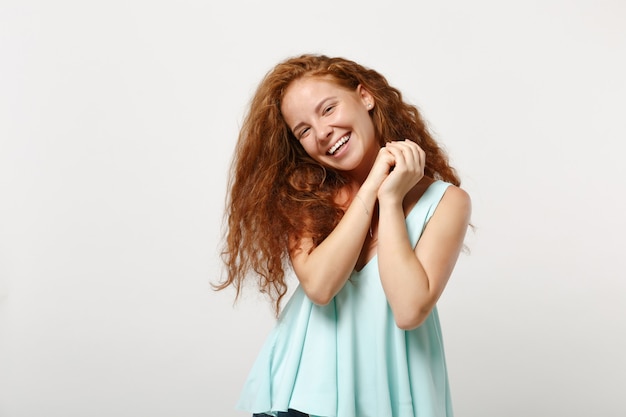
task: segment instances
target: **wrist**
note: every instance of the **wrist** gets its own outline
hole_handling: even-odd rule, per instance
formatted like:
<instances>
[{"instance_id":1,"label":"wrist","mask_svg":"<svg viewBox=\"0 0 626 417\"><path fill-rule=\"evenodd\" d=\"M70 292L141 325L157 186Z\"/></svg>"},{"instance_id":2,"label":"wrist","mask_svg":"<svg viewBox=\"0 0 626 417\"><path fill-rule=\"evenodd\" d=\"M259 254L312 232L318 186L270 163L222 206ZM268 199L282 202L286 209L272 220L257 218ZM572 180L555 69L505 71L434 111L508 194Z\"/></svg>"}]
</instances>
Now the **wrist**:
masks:
<instances>
[{"instance_id":1,"label":"wrist","mask_svg":"<svg viewBox=\"0 0 626 417\"><path fill-rule=\"evenodd\" d=\"M378 198L377 194L378 188L373 184L371 182L365 181L358 190L357 194L366 202L370 202L373 204Z\"/></svg>"},{"instance_id":2,"label":"wrist","mask_svg":"<svg viewBox=\"0 0 626 417\"><path fill-rule=\"evenodd\" d=\"M380 208L402 207L403 202L403 198L394 195L386 194L380 194L376 197L378 197L378 203Z\"/></svg>"}]
</instances>

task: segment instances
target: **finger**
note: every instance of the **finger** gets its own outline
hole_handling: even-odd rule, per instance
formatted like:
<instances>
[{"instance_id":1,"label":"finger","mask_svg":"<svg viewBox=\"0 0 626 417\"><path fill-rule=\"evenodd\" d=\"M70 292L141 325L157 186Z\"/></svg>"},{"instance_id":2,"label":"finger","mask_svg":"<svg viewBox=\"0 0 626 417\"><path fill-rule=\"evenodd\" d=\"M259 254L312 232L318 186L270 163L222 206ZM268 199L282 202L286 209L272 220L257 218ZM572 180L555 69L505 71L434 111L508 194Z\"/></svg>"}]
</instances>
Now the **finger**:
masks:
<instances>
[{"instance_id":1,"label":"finger","mask_svg":"<svg viewBox=\"0 0 626 417\"><path fill-rule=\"evenodd\" d=\"M389 163L393 165L395 158L394 154L389 151L386 147L382 147L379 152L379 156L376 158Z\"/></svg>"},{"instance_id":2,"label":"finger","mask_svg":"<svg viewBox=\"0 0 626 417\"><path fill-rule=\"evenodd\" d=\"M408 146L412 153L414 159L421 167L421 153L423 152L421 148L416 143L411 141L407 139L405 142Z\"/></svg>"},{"instance_id":3,"label":"finger","mask_svg":"<svg viewBox=\"0 0 626 417\"><path fill-rule=\"evenodd\" d=\"M395 150L397 154L403 156L397 156L397 160L402 162L396 164L398 169L411 175L411 177L423 177L424 173L425 152L415 143L407 140L408 141L395 142L389 145L390 150Z\"/></svg>"},{"instance_id":4,"label":"finger","mask_svg":"<svg viewBox=\"0 0 626 417\"><path fill-rule=\"evenodd\" d=\"M418 154L419 165L422 171L424 170L425 166L425 162L426 154L424 150L421 147L417 146L417 150Z\"/></svg>"},{"instance_id":5,"label":"finger","mask_svg":"<svg viewBox=\"0 0 626 417\"><path fill-rule=\"evenodd\" d=\"M416 143L408 139L407 138L404 142L413 153L413 157L418 167L422 172L425 165L425 151Z\"/></svg>"},{"instance_id":6,"label":"finger","mask_svg":"<svg viewBox=\"0 0 626 417\"><path fill-rule=\"evenodd\" d=\"M388 174L395 164L396 160L395 156L387 149L383 147L381 148L372 168L372 170L379 170L384 171L385 174Z\"/></svg>"},{"instance_id":7,"label":"finger","mask_svg":"<svg viewBox=\"0 0 626 417\"><path fill-rule=\"evenodd\" d=\"M414 142L408 141L402 141L400 142L393 142L389 144L390 149L396 150L397 155L401 155L403 164L409 170L419 170L421 166L420 161L419 148Z\"/></svg>"},{"instance_id":8,"label":"finger","mask_svg":"<svg viewBox=\"0 0 626 417\"><path fill-rule=\"evenodd\" d=\"M386 148L390 154L394 155L395 162L395 166L399 168L406 166L407 159L401 145L397 142L390 142L386 144Z\"/></svg>"}]
</instances>

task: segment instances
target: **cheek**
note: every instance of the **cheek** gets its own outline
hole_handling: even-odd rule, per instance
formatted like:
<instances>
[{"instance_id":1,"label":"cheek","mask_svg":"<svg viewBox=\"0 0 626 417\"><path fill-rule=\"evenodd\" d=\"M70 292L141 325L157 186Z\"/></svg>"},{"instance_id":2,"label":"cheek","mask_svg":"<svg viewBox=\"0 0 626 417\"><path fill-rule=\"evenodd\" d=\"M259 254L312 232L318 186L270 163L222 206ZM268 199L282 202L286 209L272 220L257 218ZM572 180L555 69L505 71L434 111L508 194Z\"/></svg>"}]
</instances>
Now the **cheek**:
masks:
<instances>
[{"instance_id":1,"label":"cheek","mask_svg":"<svg viewBox=\"0 0 626 417\"><path fill-rule=\"evenodd\" d=\"M371 139L375 139L376 134L375 133L375 128L372 120L369 115L367 115L363 117L361 125L362 125L364 130L367 134L369 136L371 136Z\"/></svg>"},{"instance_id":2,"label":"cheek","mask_svg":"<svg viewBox=\"0 0 626 417\"><path fill-rule=\"evenodd\" d=\"M314 143L307 138L307 139L304 140L300 142L305 152L310 156L314 156L317 149Z\"/></svg>"}]
</instances>

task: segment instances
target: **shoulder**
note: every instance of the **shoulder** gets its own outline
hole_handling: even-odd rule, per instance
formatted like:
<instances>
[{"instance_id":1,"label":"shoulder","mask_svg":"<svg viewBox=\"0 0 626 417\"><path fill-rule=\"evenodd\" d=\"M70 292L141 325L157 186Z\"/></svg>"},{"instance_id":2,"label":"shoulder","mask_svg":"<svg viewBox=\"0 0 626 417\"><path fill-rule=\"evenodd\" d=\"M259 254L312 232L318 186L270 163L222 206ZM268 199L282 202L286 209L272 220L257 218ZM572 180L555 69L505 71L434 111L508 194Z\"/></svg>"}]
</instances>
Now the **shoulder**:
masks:
<instances>
[{"instance_id":1,"label":"shoulder","mask_svg":"<svg viewBox=\"0 0 626 417\"><path fill-rule=\"evenodd\" d=\"M442 198L442 203L448 205L452 205L460 207L469 208L471 207L471 199L469 195L466 191L461 188L451 184L449 184Z\"/></svg>"},{"instance_id":2,"label":"shoulder","mask_svg":"<svg viewBox=\"0 0 626 417\"><path fill-rule=\"evenodd\" d=\"M444 218L449 221L453 218L458 219L459 223L468 225L470 217L472 205L470 196L466 191L459 187L449 184L444 193L433 216L433 220Z\"/></svg>"},{"instance_id":3,"label":"shoulder","mask_svg":"<svg viewBox=\"0 0 626 417\"><path fill-rule=\"evenodd\" d=\"M436 265L442 271L446 271L447 277L451 272L463 244L464 238L470 224L471 210L471 200L469 194L464 190L456 186L448 184L432 216L427 222L422 235L415 249L420 259L431 266Z\"/></svg>"}]
</instances>

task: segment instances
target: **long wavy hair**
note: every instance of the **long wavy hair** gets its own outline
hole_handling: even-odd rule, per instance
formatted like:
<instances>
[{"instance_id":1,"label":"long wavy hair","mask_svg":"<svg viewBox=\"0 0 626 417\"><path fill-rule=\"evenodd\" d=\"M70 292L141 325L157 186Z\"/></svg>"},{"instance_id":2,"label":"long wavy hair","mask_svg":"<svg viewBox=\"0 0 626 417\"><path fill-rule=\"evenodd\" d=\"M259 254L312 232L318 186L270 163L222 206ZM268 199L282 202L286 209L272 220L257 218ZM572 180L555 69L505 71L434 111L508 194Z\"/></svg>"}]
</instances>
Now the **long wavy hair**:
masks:
<instances>
[{"instance_id":1,"label":"long wavy hair","mask_svg":"<svg viewBox=\"0 0 626 417\"><path fill-rule=\"evenodd\" d=\"M460 182L454 169L449 165L447 155L433 138L419 112L415 106L405 103L399 90L389 85L385 77L375 71L343 58L309 54L284 60L268 72L256 90L240 131L231 167L225 215L226 223L222 258L226 266L227 276L213 288L220 290L232 285L236 288L236 298L240 295L243 284L254 276L260 291L268 295L278 315L281 301L286 292L285 271L289 266L290 245L304 236L311 237L315 246L322 242L336 226L344 213L337 201L338 192L348 183L341 173L321 165L308 156L285 122L281 113L281 104L287 87L294 81L303 77L324 77L333 81L339 86L353 91L361 84L374 98L376 105L370 112L378 142L382 146L388 141L409 139L417 143L426 153L425 176L446 181L458 186Z\"/></svg>"}]
</instances>

